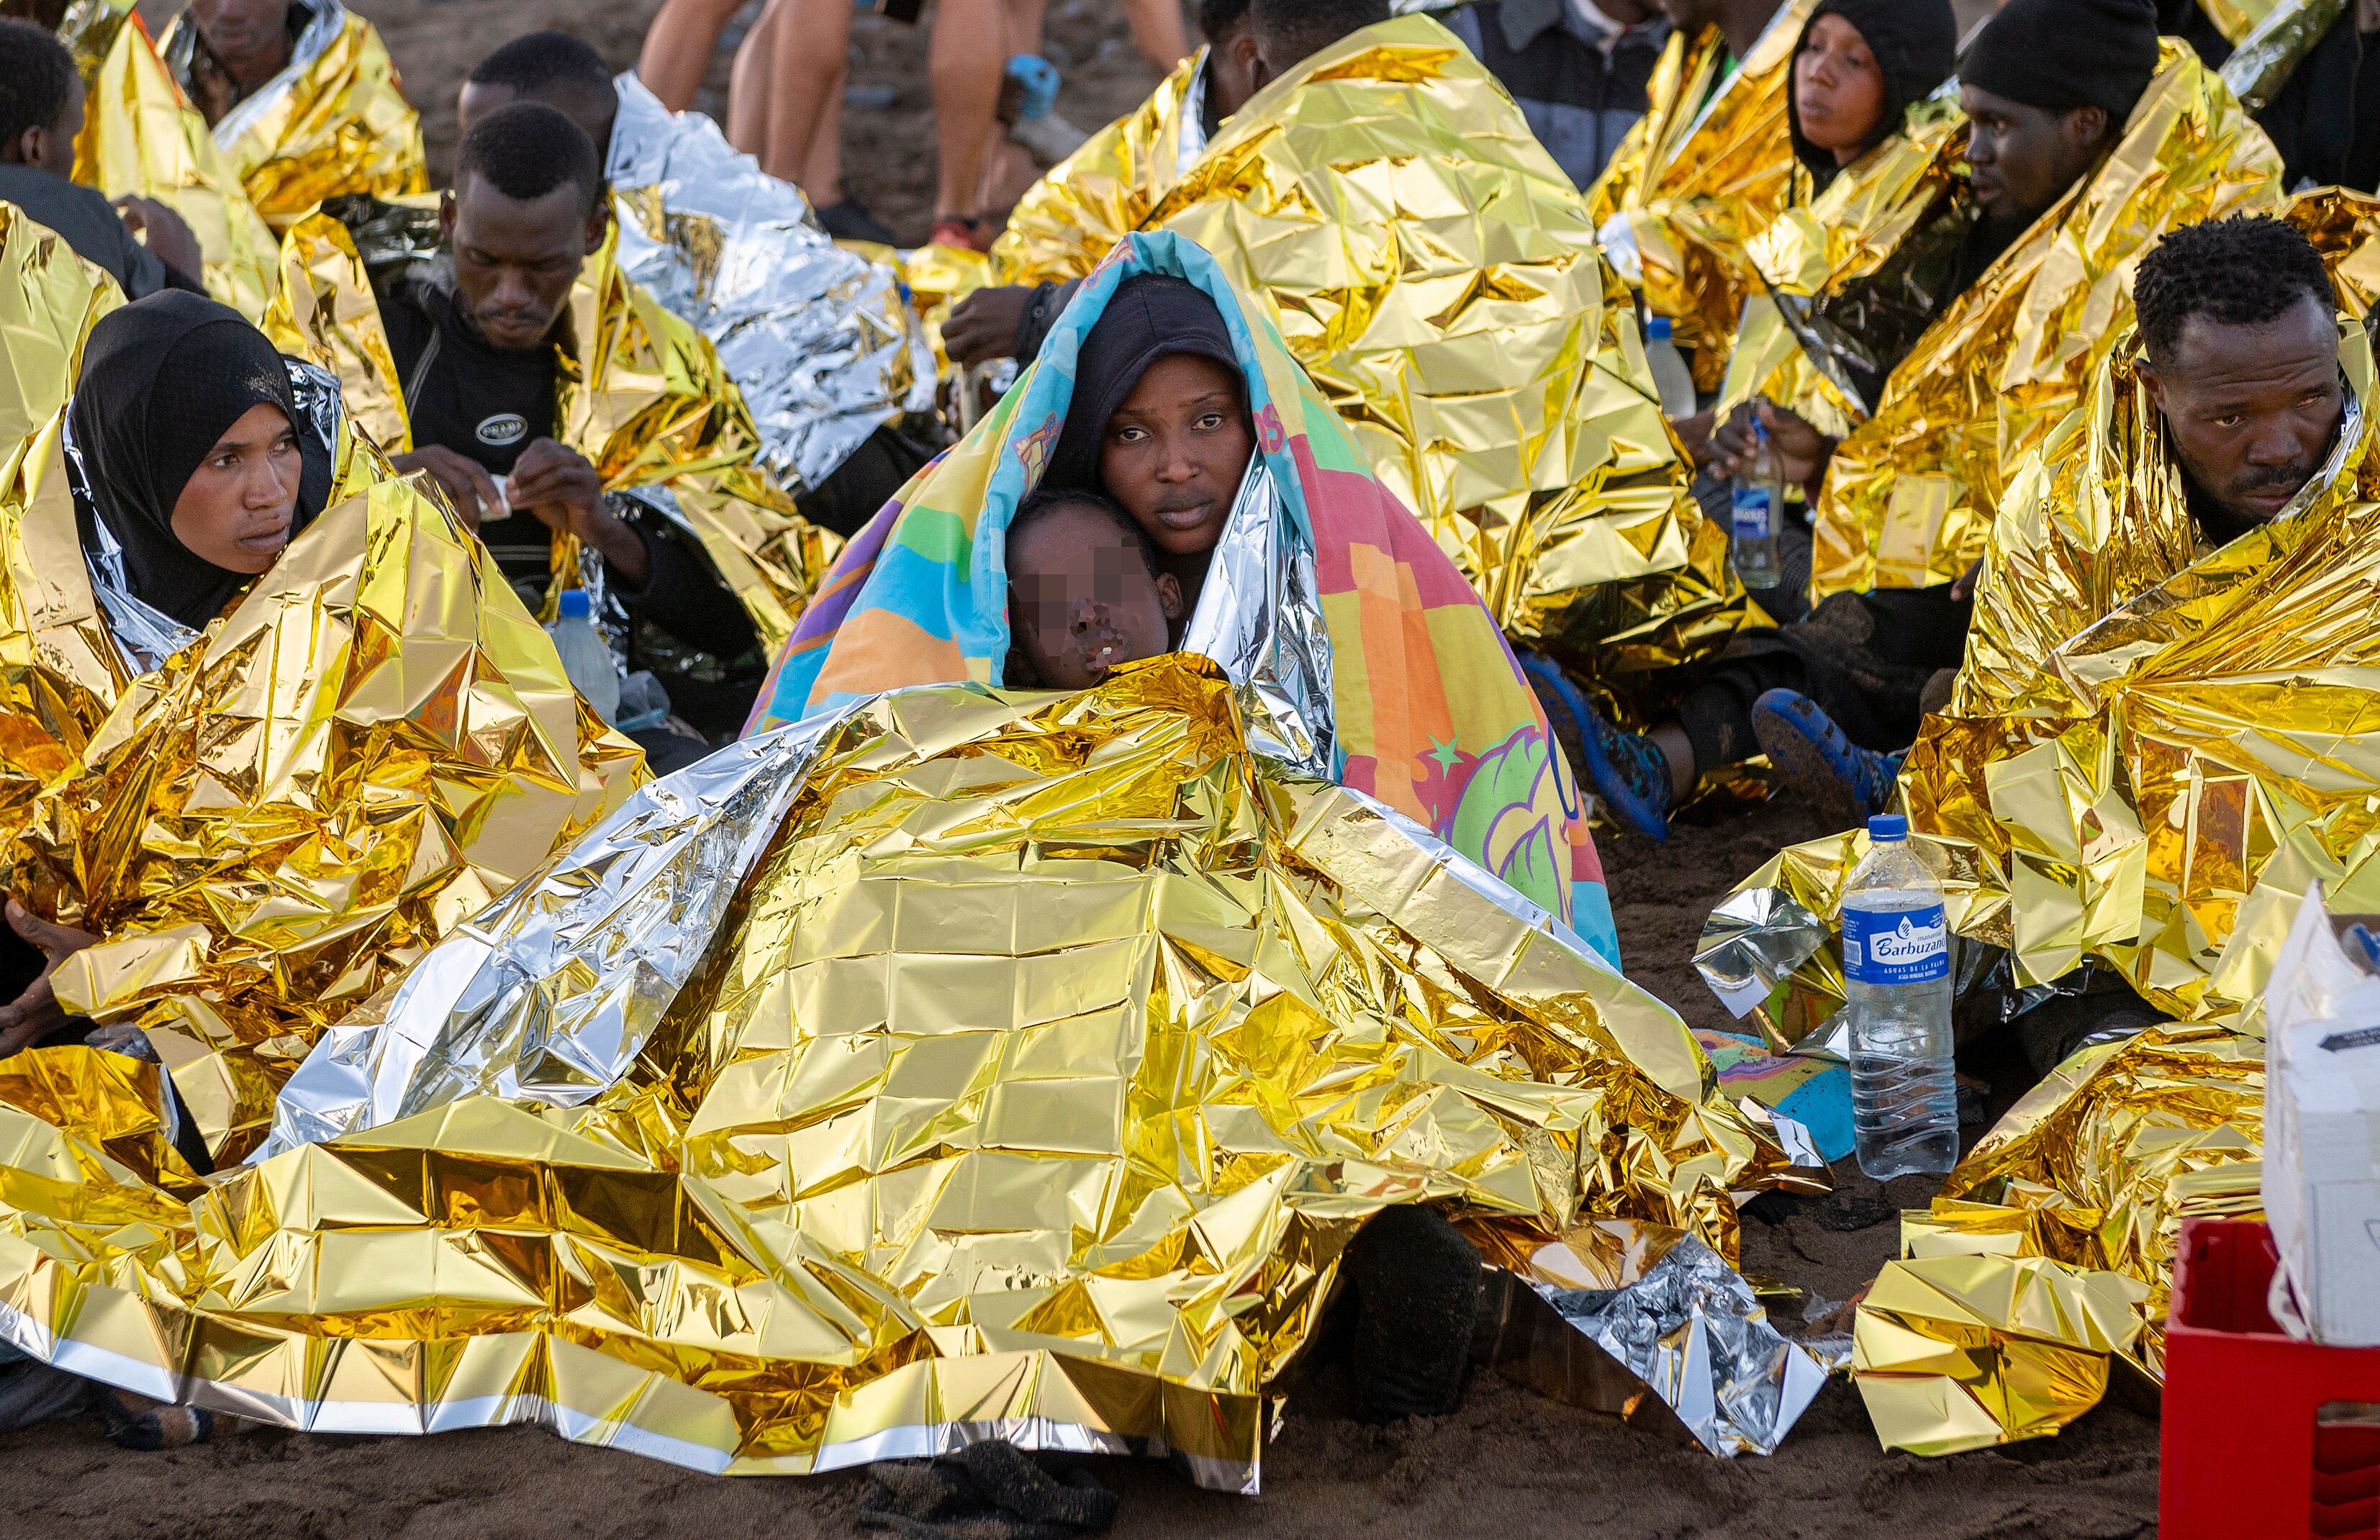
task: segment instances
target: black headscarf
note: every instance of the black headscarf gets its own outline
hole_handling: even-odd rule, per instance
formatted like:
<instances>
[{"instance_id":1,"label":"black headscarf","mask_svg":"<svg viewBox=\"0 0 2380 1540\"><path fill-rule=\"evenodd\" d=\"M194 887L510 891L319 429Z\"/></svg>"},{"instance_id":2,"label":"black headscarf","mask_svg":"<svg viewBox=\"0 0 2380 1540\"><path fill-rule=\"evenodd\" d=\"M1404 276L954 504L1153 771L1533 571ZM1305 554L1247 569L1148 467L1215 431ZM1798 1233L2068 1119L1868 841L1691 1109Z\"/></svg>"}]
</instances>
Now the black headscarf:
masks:
<instances>
[{"instance_id":1,"label":"black headscarf","mask_svg":"<svg viewBox=\"0 0 2380 1540\"><path fill-rule=\"evenodd\" d=\"M188 627L202 630L252 576L217 566L188 550L172 531L171 515L185 485L225 431L253 406L272 404L297 427L299 419L285 362L263 333L230 308L194 294L167 290L122 307L97 322L89 337L69 412L74 443L83 462L93 508L123 549L127 578L135 596Z\"/></svg>"},{"instance_id":2,"label":"black headscarf","mask_svg":"<svg viewBox=\"0 0 2380 1540\"><path fill-rule=\"evenodd\" d=\"M1788 75L1788 125L1796 155L1824 187L1839 168L1832 152L1821 149L1803 137L1798 116L1798 61L1819 18L1835 14L1857 30L1882 73L1885 84L1884 110L1876 131L1862 148L1863 153L1900 128L1908 107L1934 92L1957 68L1958 26L1949 0L1821 0L1802 31Z\"/></svg>"},{"instance_id":3,"label":"black headscarf","mask_svg":"<svg viewBox=\"0 0 2380 1540\"><path fill-rule=\"evenodd\" d=\"M2032 108L2060 113L2086 105L2098 105L2120 127L2155 77L2159 58L2157 9L2153 0L2009 0L1981 30L1959 66L1961 81Z\"/></svg>"},{"instance_id":4,"label":"black headscarf","mask_svg":"<svg viewBox=\"0 0 2380 1540\"><path fill-rule=\"evenodd\" d=\"M1082 343L1077 356L1074 392L1044 481L1046 485L1098 490L1099 451L1106 425L1151 366L1160 358L1180 353L1210 358L1240 376L1241 367L1220 310L1207 295L1185 279L1161 274L1141 274L1122 283Z\"/></svg>"}]
</instances>

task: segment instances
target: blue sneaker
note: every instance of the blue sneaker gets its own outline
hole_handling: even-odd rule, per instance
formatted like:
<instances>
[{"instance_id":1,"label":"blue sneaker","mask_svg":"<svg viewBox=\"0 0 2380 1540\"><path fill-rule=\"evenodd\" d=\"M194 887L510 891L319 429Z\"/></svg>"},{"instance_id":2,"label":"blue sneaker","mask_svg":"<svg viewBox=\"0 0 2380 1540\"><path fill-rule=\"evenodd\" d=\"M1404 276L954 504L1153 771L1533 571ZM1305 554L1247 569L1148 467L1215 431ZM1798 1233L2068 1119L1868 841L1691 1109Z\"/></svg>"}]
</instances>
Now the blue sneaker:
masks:
<instances>
[{"instance_id":1,"label":"blue sneaker","mask_svg":"<svg viewBox=\"0 0 2380 1540\"><path fill-rule=\"evenodd\" d=\"M1751 716L1755 735L1771 763L1799 796L1828 818L1835 828L1853 828L1888 806L1903 756L1881 754L1854 745L1819 706L1801 693L1780 688L1767 691L1755 701Z\"/></svg>"},{"instance_id":2,"label":"blue sneaker","mask_svg":"<svg viewBox=\"0 0 2380 1540\"><path fill-rule=\"evenodd\" d=\"M1535 687L1559 741L1578 758L1578 765L1609 808L1633 829L1658 843L1666 840L1670 782L1669 762L1651 740L1609 725L1582 691L1549 660L1533 652L1521 654L1522 668Z\"/></svg>"}]
</instances>

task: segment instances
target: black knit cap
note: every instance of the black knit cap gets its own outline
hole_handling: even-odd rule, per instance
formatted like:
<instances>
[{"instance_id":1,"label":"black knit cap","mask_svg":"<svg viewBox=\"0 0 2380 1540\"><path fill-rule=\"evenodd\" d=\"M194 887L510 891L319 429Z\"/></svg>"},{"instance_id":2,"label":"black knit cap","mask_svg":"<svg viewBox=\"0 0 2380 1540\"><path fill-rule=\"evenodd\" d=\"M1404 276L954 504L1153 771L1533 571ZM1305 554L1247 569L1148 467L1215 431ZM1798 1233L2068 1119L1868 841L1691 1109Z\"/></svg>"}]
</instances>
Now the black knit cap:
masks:
<instances>
[{"instance_id":1,"label":"black knit cap","mask_svg":"<svg viewBox=\"0 0 2380 1540\"><path fill-rule=\"evenodd\" d=\"M2155 0L2010 0L1981 30L1960 65L1961 81L2022 104L2057 113L2092 104L2103 108L2116 125L2126 120L2155 74L2160 52Z\"/></svg>"},{"instance_id":2,"label":"black knit cap","mask_svg":"<svg viewBox=\"0 0 2380 1540\"><path fill-rule=\"evenodd\" d=\"M1908 107L1933 92L1957 67L1958 28L1949 0L1820 0L1794 49L1796 63L1820 17L1838 16L1858 31L1883 75L1886 89L1883 115L1862 153L1899 129ZM1837 164L1832 154L1803 138L1799 122L1797 72L1788 70L1789 128L1797 156L1822 178L1830 176Z\"/></svg>"}]
</instances>

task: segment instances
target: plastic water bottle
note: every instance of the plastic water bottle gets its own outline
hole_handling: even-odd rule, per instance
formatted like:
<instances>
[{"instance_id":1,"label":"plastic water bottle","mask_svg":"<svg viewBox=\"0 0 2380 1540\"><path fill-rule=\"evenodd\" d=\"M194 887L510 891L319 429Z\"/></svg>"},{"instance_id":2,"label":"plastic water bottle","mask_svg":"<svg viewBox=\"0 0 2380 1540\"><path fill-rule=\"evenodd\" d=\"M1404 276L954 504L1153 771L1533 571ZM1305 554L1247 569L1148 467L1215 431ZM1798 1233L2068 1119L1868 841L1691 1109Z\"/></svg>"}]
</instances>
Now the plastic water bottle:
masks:
<instances>
[{"instance_id":1,"label":"plastic water bottle","mask_svg":"<svg viewBox=\"0 0 2380 1540\"><path fill-rule=\"evenodd\" d=\"M1783 577L1778 545L1783 503L1783 488L1766 426L1755 412L1753 420L1756 442L1755 459L1749 474L1735 480L1731 490L1731 559L1740 580L1748 590L1774 589Z\"/></svg>"},{"instance_id":2,"label":"plastic water bottle","mask_svg":"<svg viewBox=\"0 0 2380 1540\"><path fill-rule=\"evenodd\" d=\"M1664 415L1673 419L1692 417L1696 411L1697 400L1691 372L1674 341L1673 323L1670 318L1656 315L1647 320L1645 329L1645 352Z\"/></svg>"},{"instance_id":3,"label":"plastic water bottle","mask_svg":"<svg viewBox=\"0 0 2380 1540\"><path fill-rule=\"evenodd\" d=\"M589 594L584 589L568 589L560 594L558 618L547 627L571 685L609 723L616 720L620 698L621 683L612 651L592 624Z\"/></svg>"},{"instance_id":4,"label":"plastic water bottle","mask_svg":"<svg viewBox=\"0 0 2380 1540\"><path fill-rule=\"evenodd\" d=\"M1851 1079L1857 1159L1862 1171L1879 1181L1912 1172L1947 1173L1956 1162L1958 1132L1947 919L1941 889L1922 856L1908 842L1906 818L1882 814L1868 820L1872 850L1852 873L1842 902L1842 952L1852 1029Z\"/></svg>"}]
</instances>

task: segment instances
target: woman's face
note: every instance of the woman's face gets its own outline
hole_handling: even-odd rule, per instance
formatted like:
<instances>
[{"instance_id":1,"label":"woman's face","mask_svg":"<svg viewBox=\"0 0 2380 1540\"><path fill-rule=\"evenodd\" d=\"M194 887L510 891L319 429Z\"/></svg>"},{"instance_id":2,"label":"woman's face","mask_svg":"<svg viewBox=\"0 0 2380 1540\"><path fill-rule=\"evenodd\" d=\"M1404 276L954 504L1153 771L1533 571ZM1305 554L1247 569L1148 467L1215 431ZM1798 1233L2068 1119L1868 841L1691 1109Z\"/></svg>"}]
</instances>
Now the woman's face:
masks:
<instances>
[{"instance_id":1,"label":"woman's face","mask_svg":"<svg viewBox=\"0 0 2380 1540\"><path fill-rule=\"evenodd\" d=\"M173 534L192 553L228 571L256 575L269 568L290 539L301 471L301 458L292 424L278 406L261 403L249 408L220 438L188 480L175 503L170 521Z\"/></svg>"},{"instance_id":2,"label":"woman's face","mask_svg":"<svg viewBox=\"0 0 2380 1540\"><path fill-rule=\"evenodd\" d=\"M1822 149L1833 152L1839 164L1846 164L1879 135L1887 98L1885 78L1859 30L1839 15L1821 16L1811 27L1795 64L1795 97L1798 123L1803 136Z\"/></svg>"},{"instance_id":3,"label":"woman's face","mask_svg":"<svg viewBox=\"0 0 2380 1540\"><path fill-rule=\"evenodd\" d=\"M1106 490L1133 516L1161 552L1181 557L1211 552L1222 530L1254 446L1238 373L1206 357L1178 354L1163 357L1150 366L1106 426L1100 447L1099 472Z\"/></svg>"}]
</instances>

